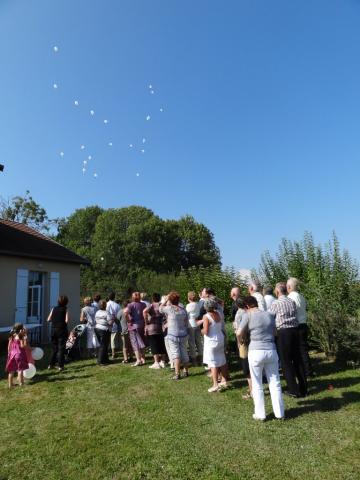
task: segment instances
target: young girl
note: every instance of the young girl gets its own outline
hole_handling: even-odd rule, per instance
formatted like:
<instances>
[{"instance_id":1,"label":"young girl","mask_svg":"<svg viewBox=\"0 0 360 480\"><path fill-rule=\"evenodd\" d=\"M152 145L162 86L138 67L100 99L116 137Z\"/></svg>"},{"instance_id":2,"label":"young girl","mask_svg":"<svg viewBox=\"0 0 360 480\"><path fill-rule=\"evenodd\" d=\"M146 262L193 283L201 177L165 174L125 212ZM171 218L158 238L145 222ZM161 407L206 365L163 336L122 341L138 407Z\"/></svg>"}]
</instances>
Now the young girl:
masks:
<instances>
[{"instance_id":1,"label":"young girl","mask_svg":"<svg viewBox=\"0 0 360 480\"><path fill-rule=\"evenodd\" d=\"M19 385L22 386L24 385L24 380L23 371L29 368L26 352L27 342L27 332L23 325L18 323L14 325L14 326L10 333L8 345L8 356L6 366L6 370L8 373L8 385L10 390L14 385L13 381L15 372L18 372L18 377Z\"/></svg>"}]
</instances>

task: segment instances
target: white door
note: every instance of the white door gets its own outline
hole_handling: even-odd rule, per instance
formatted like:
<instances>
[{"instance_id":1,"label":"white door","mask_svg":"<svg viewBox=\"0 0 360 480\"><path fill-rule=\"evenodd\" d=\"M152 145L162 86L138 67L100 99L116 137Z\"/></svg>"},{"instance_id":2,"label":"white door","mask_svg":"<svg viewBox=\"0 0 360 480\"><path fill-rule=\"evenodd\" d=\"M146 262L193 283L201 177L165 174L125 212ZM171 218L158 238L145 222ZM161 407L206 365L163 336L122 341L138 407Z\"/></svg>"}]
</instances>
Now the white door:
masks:
<instances>
[{"instance_id":1,"label":"white door","mask_svg":"<svg viewBox=\"0 0 360 480\"><path fill-rule=\"evenodd\" d=\"M29 286L28 293L28 310L27 323L41 323L42 301L41 303L42 297L42 285L33 285Z\"/></svg>"}]
</instances>

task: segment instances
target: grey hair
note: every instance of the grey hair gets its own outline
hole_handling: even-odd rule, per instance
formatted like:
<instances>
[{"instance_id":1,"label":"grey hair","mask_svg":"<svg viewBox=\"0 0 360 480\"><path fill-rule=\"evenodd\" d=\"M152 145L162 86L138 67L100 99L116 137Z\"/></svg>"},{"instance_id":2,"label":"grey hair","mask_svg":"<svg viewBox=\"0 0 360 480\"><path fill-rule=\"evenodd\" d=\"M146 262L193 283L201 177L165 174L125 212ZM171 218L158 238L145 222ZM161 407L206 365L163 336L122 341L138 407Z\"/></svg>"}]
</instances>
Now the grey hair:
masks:
<instances>
[{"instance_id":1,"label":"grey hair","mask_svg":"<svg viewBox=\"0 0 360 480\"><path fill-rule=\"evenodd\" d=\"M211 312L217 309L218 303L215 297L210 297L204 300L204 307L207 312Z\"/></svg>"},{"instance_id":2,"label":"grey hair","mask_svg":"<svg viewBox=\"0 0 360 480\"><path fill-rule=\"evenodd\" d=\"M297 291L298 289L299 284L299 280L298 279L294 277L290 277L287 281L287 286L289 286L292 290Z\"/></svg>"}]
</instances>

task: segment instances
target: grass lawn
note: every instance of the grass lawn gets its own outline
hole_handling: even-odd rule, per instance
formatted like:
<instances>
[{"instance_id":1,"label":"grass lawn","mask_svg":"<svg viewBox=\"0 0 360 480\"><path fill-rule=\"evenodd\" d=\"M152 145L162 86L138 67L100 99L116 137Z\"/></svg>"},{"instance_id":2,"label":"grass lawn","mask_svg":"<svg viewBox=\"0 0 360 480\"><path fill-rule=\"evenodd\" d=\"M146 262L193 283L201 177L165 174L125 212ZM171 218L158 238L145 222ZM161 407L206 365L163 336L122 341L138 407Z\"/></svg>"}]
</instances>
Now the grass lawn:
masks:
<instances>
[{"instance_id":1,"label":"grass lawn","mask_svg":"<svg viewBox=\"0 0 360 480\"><path fill-rule=\"evenodd\" d=\"M208 394L209 381L201 368L192 368L190 377L177 382L170 381L170 370L154 371L145 367L133 368L118 361L107 367L97 367L92 360L71 363L63 374L40 369L47 364L38 362L39 373L28 386L8 391L5 379L0 381L0 402L1 406L0 429L0 479L65 480L166 479L317 479L360 479L360 371L355 369L340 371L334 364L323 362L316 366L319 376L310 382L310 396L302 401L285 398L287 421L276 421L271 414L270 400L267 394L268 421L261 423L252 420L253 407L251 401L242 400L241 395L245 390L245 383L238 372L235 359L232 368L233 388L221 393Z\"/></svg>"}]
</instances>

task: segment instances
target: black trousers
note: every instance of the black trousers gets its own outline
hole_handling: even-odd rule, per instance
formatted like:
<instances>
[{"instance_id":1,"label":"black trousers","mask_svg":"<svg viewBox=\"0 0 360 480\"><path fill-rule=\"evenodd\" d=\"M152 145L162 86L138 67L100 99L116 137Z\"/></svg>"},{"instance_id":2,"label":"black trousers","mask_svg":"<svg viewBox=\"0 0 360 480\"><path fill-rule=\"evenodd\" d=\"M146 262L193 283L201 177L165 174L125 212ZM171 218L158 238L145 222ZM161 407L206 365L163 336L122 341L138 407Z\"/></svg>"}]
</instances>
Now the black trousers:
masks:
<instances>
[{"instance_id":1,"label":"black trousers","mask_svg":"<svg viewBox=\"0 0 360 480\"><path fill-rule=\"evenodd\" d=\"M97 363L100 364L105 364L109 363L108 351L111 335L110 331L108 330L104 330L96 329L95 327L95 333L99 342L98 355Z\"/></svg>"},{"instance_id":2,"label":"black trousers","mask_svg":"<svg viewBox=\"0 0 360 480\"><path fill-rule=\"evenodd\" d=\"M293 395L299 395L303 396L307 394L307 381L300 351L300 337L298 327L294 328L283 328L278 330L278 344L283 371L287 386L288 392Z\"/></svg>"},{"instance_id":3,"label":"black trousers","mask_svg":"<svg viewBox=\"0 0 360 480\"><path fill-rule=\"evenodd\" d=\"M300 348L300 352L305 371L305 375L308 377L310 376L312 372L312 368L309 355L308 352L308 327L306 323L304 324L299 324L299 330Z\"/></svg>"},{"instance_id":4,"label":"black trousers","mask_svg":"<svg viewBox=\"0 0 360 480\"><path fill-rule=\"evenodd\" d=\"M65 353L65 347L68 335L67 331L58 332L54 331L51 337L53 351L50 363L51 366L55 366L57 360L57 362L59 367L62 368L64 367Z\"/></svg>"}]
</instances>

